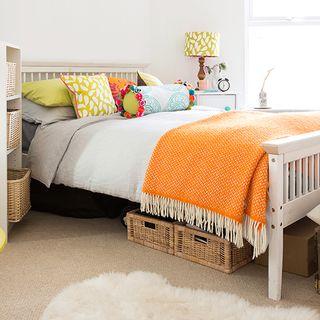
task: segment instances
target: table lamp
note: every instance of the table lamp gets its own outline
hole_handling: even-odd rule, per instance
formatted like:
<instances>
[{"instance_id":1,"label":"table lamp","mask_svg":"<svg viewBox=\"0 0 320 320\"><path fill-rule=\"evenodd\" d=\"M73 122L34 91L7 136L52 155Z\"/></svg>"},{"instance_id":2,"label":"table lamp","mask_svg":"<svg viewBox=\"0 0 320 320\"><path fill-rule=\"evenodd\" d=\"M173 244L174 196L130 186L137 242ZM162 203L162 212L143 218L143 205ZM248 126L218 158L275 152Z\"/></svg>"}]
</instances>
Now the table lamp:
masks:
<instances>
[{"instance_id":1,"label":"table lamp","mask_svg":"<svg viewBox=\"0 0 320 320\"><path fill-rule=\"evenodd\" d=\"M193 57L199 57L199 67L200 67L198 75L199 83L199 88L201 89L206 86L204 83L205 76L204 65L205 61L205 57L219 57L219 50L220 34L215 32L185 32L185 47L184 51L186 56Z\"/></svg>"}]
</instances>

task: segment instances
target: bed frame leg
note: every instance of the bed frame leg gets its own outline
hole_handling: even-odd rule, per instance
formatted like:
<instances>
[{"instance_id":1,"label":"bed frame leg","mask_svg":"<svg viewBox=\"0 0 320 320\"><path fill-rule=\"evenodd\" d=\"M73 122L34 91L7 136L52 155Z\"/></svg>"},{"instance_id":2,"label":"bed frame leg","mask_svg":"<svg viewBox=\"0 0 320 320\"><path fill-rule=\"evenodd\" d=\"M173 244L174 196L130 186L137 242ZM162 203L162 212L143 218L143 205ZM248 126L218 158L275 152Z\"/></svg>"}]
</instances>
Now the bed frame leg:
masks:
<instances>
[{"instance_id":1,"label":"bed frame leg","mask_svg":"<svg viewBox=\"0 0 320 320\"><path fill-rule=\"evenodd\" d=\"M270 207L268 211L271 227L269 248L268 271L268 294L269 298L277 301L281 299L282 278L283 256L283 189L283 155L275 155L269 154L269 189Z\"/></svg>"},{"instance_id":2,"label":"bed frame leg","mask_svg":"<svg viewBox=\"0 0 320 320\"><path fill-rule=\"evenodd\" d=\"M268 279L268 294L269 298L278 301L281 299L282 278L283 260L283 227L279 225L274 225L273 223L271 231L271 237L269 246L269 250Z\"/></svg>"}]
</instances>

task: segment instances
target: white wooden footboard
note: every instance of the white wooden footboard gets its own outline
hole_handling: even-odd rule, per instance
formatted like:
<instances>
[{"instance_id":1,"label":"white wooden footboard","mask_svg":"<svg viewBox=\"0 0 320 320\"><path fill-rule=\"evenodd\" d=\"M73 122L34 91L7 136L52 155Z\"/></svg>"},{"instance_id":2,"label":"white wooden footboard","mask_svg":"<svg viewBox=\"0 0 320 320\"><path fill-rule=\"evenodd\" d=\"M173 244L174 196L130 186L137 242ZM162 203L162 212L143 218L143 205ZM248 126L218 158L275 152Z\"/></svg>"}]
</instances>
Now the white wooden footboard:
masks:
<instances>
[{"instance_id":1,"label":"white wooden footboard","mask_svg":"<svg viewBox=\"0 0 320 320\"><path fill-rule=\"evenodd\" d=\"M269 156L269 202L268 219L270 226L269 256L268 285L269 298L276 300L280 300L281 296L282 276L283 246L283 228L293 223L302 218L312 209L320 203L320 131L309 133L266 142L261 144Z\"/></svg>"}]
</instances>

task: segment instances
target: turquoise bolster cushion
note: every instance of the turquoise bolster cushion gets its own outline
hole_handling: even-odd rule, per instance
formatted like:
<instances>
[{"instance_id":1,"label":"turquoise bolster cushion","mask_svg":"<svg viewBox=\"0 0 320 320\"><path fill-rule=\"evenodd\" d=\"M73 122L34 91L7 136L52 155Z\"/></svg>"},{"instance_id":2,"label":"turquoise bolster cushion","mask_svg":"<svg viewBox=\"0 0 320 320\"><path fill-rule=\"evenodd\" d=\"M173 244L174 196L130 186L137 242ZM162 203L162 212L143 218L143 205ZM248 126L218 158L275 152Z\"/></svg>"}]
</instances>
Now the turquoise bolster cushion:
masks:
<instances>
[{"instance_id":1,"label":"turquoise bolster cushion","mask_svg":"<svg viewBox=\"0 0 320 320\"><path fill-rule=\"evenodd\" d=\"M190 97L189 90L184 85L178 84L167 84L169 85L155 86L149 86L139 87L146 103L145 106L145 114L160 112L172 111L185 110L189 107L189 95Z\"/></svg>"},{"instance_id":2,"label":"turquoise bolster cushion","mask_svg":"<svg viewBox=\"0 0 320 320\"><path fill-rule=\"evenodd\" d=\"M123 95L122 100L121 111L125 117L137 117L153 113L176 111L189 109L193 106L194 100L194 90L189 90L184 84L166 84L168 85L150 86L140 86L128 88Z\"/></svg>"}]
</instances>

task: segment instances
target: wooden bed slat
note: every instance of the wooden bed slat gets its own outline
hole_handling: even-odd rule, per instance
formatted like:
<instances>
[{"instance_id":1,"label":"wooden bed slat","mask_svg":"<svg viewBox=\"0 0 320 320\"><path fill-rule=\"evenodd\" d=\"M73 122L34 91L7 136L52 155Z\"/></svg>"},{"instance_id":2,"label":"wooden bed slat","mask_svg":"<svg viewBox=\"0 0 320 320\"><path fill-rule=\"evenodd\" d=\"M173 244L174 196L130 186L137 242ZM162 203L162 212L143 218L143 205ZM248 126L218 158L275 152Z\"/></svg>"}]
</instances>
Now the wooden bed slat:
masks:
<instances>
[{"instance_id":1,"label":"wooden bed slat","mask_svg":"<svg viewBox=\"0 0 320 320\"><path fill-rule=\"evenodd\" d=\"M295 191L296 176L295 172L296 168L295 165L295 161L291 162L290 163L289 180L290 182L289 186L290 190L290 198L289 196L290 201L294 200L295 199L296 189Z\"/></svg>"},{"instance_id":2,"label":"wooden bed slat","mask_svg":"<svg viewBox=\"0 0 320 320\"><path fill-rule=\"evenodd\" d=\"M296 162L296 197L299 198L301 196L302 192L302 174L301 167L302 169L301 163L301 159L298 159Z\"/></svg>"},{"instance_id":3,"label":"wooden bed slat","mask_svg":"<svg viewBox=\"0 0 320 320\"><path fill-rule=\"evenodd\" d=\"M283 194L283 202L286 203L288 202L288 194L289 190L288 181L288 163L285 163L284 165L283 174L283 178L284 186L283 191L284 189Z\"/></svg>"}]
</instances>

